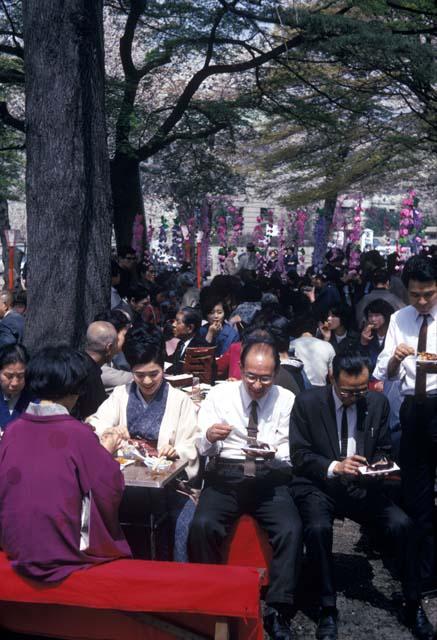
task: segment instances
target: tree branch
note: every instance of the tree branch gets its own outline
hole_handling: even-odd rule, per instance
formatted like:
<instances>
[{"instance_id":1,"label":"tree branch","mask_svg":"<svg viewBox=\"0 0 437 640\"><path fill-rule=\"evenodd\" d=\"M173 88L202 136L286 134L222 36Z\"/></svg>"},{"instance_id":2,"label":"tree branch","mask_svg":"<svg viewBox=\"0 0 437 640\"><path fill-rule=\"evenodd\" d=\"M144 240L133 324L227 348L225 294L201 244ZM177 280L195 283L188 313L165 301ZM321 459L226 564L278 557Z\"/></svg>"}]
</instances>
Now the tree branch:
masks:
<instances>
[{"instance_id":1,"label":"tree branch","mask_svg":"<svg viewBox=\"0 0 437 640\"><path fill-rule=\"evenodd\" d=\"M13 68L7 69L0 69L0 83L18 85L24 85L24 73Z\"/></svg>"},{"instance_id":2,"label":"tree branch","mask_svg":"<svg viewBox=\"0 0 437 640\"><path fill-rule=\"evenodd\" d=\"M295 47L303 42L303 35L297 35L286 42L252 59L243 62L230 64L212 65L199 71L191 78L178 100L172 112L161 126L159 130L151 139L147 144L140 148L139 153L140 160L145 160L166 145L165 139L168 134L176 125L180 120L185 112L192 98L205 79L211 76L232 73L241 72L253 69L265 63L278 57L290 49Z\"/></svg>"},{"instance_id":3,"label":"tree branch","mask_svg":"<svg viewBox=\"0 0 437 640\"><path fill-rule=\"evenodd\" d=\"M0 147L0 152L15 151L21 151L25 149L25 145L24 144L22 145L13 145L5 147Z\"/></svg>"},{"instance_id":4,"label":"tree branch","mask_svg":"<svg viewBox=\"0 0 437 640\"><path fill-rule=\"evenodd\" d=\"M23 51L21 44L18 42L17 38L22 37L17 31L14 23L5 4L4 0L1 0L1 4L2 6L7 19L11 27L11 35L15 46ZM23 54L24 56L24 51Z\"/></svg>"}]
</instances>

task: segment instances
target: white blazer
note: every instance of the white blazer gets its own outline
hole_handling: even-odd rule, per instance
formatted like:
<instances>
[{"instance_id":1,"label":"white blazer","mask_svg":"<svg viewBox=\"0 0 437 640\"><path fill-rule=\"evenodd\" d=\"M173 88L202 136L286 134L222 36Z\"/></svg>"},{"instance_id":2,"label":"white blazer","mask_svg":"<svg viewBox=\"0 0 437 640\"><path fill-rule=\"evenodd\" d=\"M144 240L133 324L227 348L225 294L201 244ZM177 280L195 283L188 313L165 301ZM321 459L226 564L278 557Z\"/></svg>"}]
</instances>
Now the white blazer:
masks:
<instances>
[{"instance_id":1,"label":"white blazer","mask_svg":"<svg viewBox=\"0 0 437 640\"><path fill-rule=\"evenodd\" d=\"M184 392L169 386L167 402L159 432L157 448L169 444L174 447L182 460L188 461L186 472L190 480L197 474L199 467L199 458L195 443L198 436L197 416L194 403ZM115 387L111 395L101 404L96 412L86 420L96 429L97 435L101 435L108 428L119 426L127 428L127 407L130 388L130 384Z\"/></svg>"}]
</instances>

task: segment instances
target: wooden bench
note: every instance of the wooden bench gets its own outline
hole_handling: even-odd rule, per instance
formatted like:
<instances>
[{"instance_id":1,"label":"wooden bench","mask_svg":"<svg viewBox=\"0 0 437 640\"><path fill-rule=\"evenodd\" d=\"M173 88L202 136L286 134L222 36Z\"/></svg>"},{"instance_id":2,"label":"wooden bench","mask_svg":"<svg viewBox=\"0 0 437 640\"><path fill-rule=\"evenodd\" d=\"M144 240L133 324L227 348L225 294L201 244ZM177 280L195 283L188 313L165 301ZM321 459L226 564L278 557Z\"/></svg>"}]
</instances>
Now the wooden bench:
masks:
<instances>
[{"instance_id":1,"label":"wooden bench","mask_svg":"<svg viewBox=\"0 0 437 640\"><path fill-rule=\"evenodd\" d=\"M259 599L260 581L256 568L246 567L190 564L136 560L120 560L75 572L62 582L50 585L23 578L12 569L4 553L0 553L0 629L26 634L43 635L74 640L124 640L130 638L137 640L168 640L176 638L187 640L204 640L208 638L226 640L231 636L243 640L263 640L263 630Z\"/></svg>"}]
</instances>

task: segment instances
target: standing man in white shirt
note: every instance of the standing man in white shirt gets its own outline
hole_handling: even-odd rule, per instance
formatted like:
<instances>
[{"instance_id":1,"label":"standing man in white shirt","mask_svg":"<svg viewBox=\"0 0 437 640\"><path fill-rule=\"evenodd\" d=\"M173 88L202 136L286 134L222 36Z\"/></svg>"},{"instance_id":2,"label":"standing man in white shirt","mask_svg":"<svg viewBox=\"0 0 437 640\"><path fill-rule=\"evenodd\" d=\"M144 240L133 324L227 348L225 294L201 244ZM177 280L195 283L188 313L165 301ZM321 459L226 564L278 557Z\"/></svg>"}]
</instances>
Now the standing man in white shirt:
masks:
<instances>
[{"instance_id":1,"label":"standing man in white shirt","mask_svg":"<svg viewBox=\"0 0 437 640\"><path fill-rule=\"evenodd\" d=\"M210 391L199 412L199 425L202 435L198 443L199 453L209 457L204 488L192 523L189 543L190 559L195 562L218 563L222 561L223 544L236 520L243 514L250 514L268 534L273 550L273 557L269 569L270 583L266 598L265 627L271 638L279 640L292 640L291 626L298 564L301 556L302 534L300 517L290 495L288 486L291 474L288 438L289 419L294 400L292 393L272 383L280 365L279 356L271 338L258 336L247 342L241 353L242 381L224 383ZM261 443L271 446L265 450L259 450ZM249 451L248 447L256 445L259 451Z\"/></svg>"},{"instance_id":2,"label":"standing man in white shirt","mask_svg":"<svg viewBox=\"0 0 437 640\"><path fill-rule=\"evenodd\" d=\"M422 577L425 581L437 573L435 558L435 540L433 522L435 476L437 463L437 374L421 375L416 373L417 354L421 352L437 354L437 268L432 259L422 256L414 256L406 262L402 275L402 280L408 291L411 304L395 313L391 317L384 348L379 356L374 373L377 379L399 380L403 402L400 410L401 434L400 461L405 509L417 526L420 537L420 544Z\"/></svg>"}]
</instances>

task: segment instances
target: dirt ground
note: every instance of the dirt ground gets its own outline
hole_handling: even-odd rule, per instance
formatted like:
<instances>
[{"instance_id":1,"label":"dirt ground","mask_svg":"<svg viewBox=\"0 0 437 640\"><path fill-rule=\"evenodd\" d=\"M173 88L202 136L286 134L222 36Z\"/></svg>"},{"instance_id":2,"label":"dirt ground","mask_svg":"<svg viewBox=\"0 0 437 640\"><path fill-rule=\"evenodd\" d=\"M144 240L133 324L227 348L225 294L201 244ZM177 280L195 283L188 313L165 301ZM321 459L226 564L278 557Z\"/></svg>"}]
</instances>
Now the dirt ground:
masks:
<instances>
[{"instance_id":1,"label":"dirt ground","mask_svg":"<svg viewBox=\"0 0 437 640\"><path fill-rule=\"evenodd\" d=\"M361 532L360 527L351 521L345 519L344 523L336 521L334 531L334 547L339 616L339 640L410 640L414 636L397 620L400 607L400 584L394 575L394 560L382 554L371 546L367 537ZM304 565L297 613L294 619L293 629L298 640L307 640L315 638L317 611L317 600L315 594L311 593L311 585L305 584L305 567ZM424 599L424 607L432 623L437 627L437 596Z\"/></svg>"}]
</instances>

